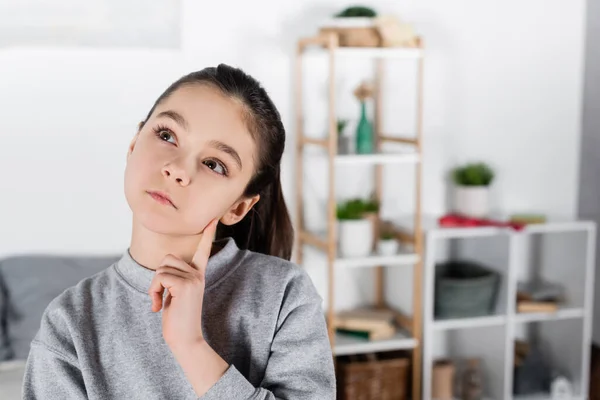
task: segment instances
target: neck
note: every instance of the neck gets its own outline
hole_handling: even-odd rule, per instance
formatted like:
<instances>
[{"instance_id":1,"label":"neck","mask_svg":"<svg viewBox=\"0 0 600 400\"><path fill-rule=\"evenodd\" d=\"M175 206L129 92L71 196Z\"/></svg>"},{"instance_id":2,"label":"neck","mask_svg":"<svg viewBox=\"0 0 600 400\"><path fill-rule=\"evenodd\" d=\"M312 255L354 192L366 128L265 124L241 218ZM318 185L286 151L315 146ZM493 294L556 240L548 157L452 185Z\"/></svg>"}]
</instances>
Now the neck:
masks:
<instances>
[{"instance_id":1,"label":"neck","mask_svg":"<svg viewBox=\"0 0 600 400\"><path fill-rule=\"evenodd\" d=\"M185 263L190 263L201 238L201 234L195 235L186 235L176 236L157 233L147 229L134 218L133 223L131 242L129 250L131 257L139 264L149 269L155 270L160 267L162 261L166 255L170 254L182 259Z\"/></svg>"}]
</instances>

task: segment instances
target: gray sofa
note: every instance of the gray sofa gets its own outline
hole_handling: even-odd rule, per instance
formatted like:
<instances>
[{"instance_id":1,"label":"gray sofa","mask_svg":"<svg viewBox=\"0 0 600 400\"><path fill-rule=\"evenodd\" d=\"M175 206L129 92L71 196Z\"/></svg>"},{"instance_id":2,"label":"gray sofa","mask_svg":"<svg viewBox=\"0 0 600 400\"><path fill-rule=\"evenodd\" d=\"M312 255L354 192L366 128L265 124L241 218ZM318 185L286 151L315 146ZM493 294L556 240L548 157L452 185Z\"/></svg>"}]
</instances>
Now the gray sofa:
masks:
<instances>
[{"instance_id":1,"label":"gray sofa","mask_svg":"<svg viewBox=\"0 0 600 400\"><path fill-rule=\"evenodd\" d=\"M81 280L105 269L117 261L120 256L116 254L108 256L83 256L35 255L16 256L0 260L0 391L2 400L16 400L21 398L22 379L30 343L37 332L42 315L49 302L66 289L76 284Z\"/></svg>"}]
</instances>

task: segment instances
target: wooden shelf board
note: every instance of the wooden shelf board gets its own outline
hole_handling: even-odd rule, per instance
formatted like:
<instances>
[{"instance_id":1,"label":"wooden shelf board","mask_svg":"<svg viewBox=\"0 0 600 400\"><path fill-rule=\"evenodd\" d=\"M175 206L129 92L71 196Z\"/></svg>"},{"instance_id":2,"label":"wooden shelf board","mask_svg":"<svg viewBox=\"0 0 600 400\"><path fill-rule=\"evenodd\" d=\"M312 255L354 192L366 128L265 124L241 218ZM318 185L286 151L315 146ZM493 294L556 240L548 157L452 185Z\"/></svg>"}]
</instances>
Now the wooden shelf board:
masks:
<instances>
[{"instance_id":1,"label":"wooden shelf board","mask_svg":"<svg viewBox=\"0 0 600 400\"><path fill-rule=\"evenodd\" d=\"M487 316L468 318L444 319L435 320L433 326L435 330L444 330L461 329L485 327L496 326L501 326L506 324L507 319L505 315L491 315Z\"/></svg>"},{"instance_id":2,"label":"wooden shelf board","mask_svg":"<svg viewBox=\"0 0 600 400\"><path fill-rule=\"evenodd\" d=\"M423 215L421 219L422 230L439 238L458 238L475 237L492 236L500 234L505 234L517 232L509 228L489 227L444 227L439 225L438 220L441 215ZM544 233L561 232L593 229L593 223L585 220L581 220L555 217L549 217L548 222L541 224L532 224L525 227L522 233ZM414 224L414 216L410 215L392 219L393 225L398 228L407 232L412 232ZM501 215L498 219L505 219Z\"/></svg>"},{"instance_id":3,"label":"wooden shelf board","mask_svg":"<svg viewBox=\"0 0 600 400\"><path fill-rule=\"evenodd\" d=\"M370 48L348 47L340 47L335 50L336 56L349 57L379 58L418 59L424 57L424 51L419 48Z\"/></svg>"},{"instance_id":4,"label":"wooden shelf board","mask_svg":"<svg viewBox=\"0 0 600 400\"><path fill-rule=\"evenodd\" d=\"M383 164L403 164L401 163L413 164L419 162L420 158L417 152L411 151L399 151L395 152L385 152L370 154L346 154L336 155L335 160L335 165L361 165L370 164L374 165Z\"/></svg>"},{"instance_id":5,"label":"wooden shelf board","mask_svg":"<svg viewBox=\"0 0 600 400\"><path fill-rule=\"evenodd\" d=\"M562 320L567 319L573 319L582 318L585 316L585 312L583 308L571 307L559 309L555 312L529 313L520 313L516 314L515 319L516 323L522 323L542 321Z\"/></svg>"},{"instance_id":6,"label":"wooden shelf board","mask_svg":"<svg viewBox=\"0 0 600 400\"><path fill-rule=\"evenodd\" d=\"M398 331L394 337L389 339L371 341L364 339L356 338L348 335L340 334L336 334L335 341L334 353L336 356L345 355L397 350L413 349L418 345L418 341L402 331Z\"/></svg>"},{"instance_id":7,"label":"wooden shelf board","mask_svg":"<svg viewBox=\"0 0 600 400\"><path fill-rule=\"evenodd\" d=\"M514 400L551 400L552 398L551 394L545 393L539 393L541 394L525 395L516 395L514 396ZM583 400L584 398L580 396L575 396L571 398L573 399L571 400Z\"/></svg>"},{"instance_id":8,"label":"wooden shelf board","mask_svg":"<svg viewBox=\"0 0 600 400\"><path fill-rule=\"evenodd\" d=\"M360 268L384 266L403 266L416 264L420 258L418 254L412 253L399 253L399 254L388 256L383 256L376 254L367 257L347 258L340 258L336 259L334 264L336 268Z\"/></svg>"}]
</instances>

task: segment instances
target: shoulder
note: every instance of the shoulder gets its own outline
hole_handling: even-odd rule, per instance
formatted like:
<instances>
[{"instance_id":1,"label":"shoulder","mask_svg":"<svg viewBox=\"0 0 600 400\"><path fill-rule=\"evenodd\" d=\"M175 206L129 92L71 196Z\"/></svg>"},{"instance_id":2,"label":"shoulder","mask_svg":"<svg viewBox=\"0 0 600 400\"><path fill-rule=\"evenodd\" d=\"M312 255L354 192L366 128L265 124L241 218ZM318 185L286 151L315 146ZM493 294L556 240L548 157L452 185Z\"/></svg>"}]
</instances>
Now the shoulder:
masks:
<instances>
[{"instance_id":1,"label":"shoulder","mask_svg":"<svg viewBox=\"0 0 600 400\"><path fill-rule=\"evenodd\" d=\"M282 296L282 300L287 301L293 300L293 303L318 302L322 301L311 278L304 268L293 262L277 257L249 251L245 251L242 270L247 277L251 281L268 290L273 291Z\"/></svg>"},{"instance_id":2,"label":"shoulder","mask_svg":"<svg viewBox=\"0 0 600 400\"><path fill-rule=\"evenodd\" d=\"M92 301L96 301L98 297L103 295L109 290L113 280L114 270L114 265L110 265L105 269L81 280L76 284L66 289L59 295L52 300L47 307L44 313L46 317L52 316L58 318L70 318L76 315L75 311L77 311Z\"/></svg>"},{"instance_id":3,"label":"shoulder","mask_svg":"<svg viewBox=\"0 0 600 400\"><path fill-rule=\"evenodd\" d=\"M66 354L75 354L74 344L75 336L80 334L78 327L81 326L82 320L90 317L95 305L105 296L110 287L112 266L107 266L107 268L89 277L83 279L75 285L68 288L50 302L43 312L39 329L33 341L33 345L42 345L57 353Z\"/></svg>"}]
</instances>

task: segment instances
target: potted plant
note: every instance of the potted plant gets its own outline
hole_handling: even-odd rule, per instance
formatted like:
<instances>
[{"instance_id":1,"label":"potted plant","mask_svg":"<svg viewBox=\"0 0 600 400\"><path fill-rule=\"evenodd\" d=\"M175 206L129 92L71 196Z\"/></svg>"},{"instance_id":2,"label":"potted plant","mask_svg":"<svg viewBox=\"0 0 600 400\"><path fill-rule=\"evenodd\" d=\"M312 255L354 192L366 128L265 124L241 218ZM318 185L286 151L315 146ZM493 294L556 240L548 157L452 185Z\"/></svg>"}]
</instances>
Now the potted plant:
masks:
<instances>
[{"instance_id":1,"label":"potted plant","mask_svg":"<svg viewBox=\"0 0 600 400\"><path fill-rule=\"evenodd\" d=\"M399 249L399 243L395 236L394 232L390 230L381 231L377 245L377 250L378 254L386 256L393 255L397 254Z\"/></svg>"},{"instance_id":2,"label":"potted plant","mask_svg":"<svg viewBox=\"0 0 600 400\"><path fill-rule=\"evenodd\" d=\"M338 119L337 122L338 144L338 154L351 154L350 143L350 138L343 133L348 123L348 120L344 119Z\"/></svg>"},{"instance_id":3,"label":"potted plant","mask_svg":"<svg viewBox=\"0 0 600 400\"><path fill-rule=\"evenodd\" d=\"M378 14L373 8L358 5L345 8L328 19L321 24L321 33L326 33L333 32L338 35L339 45L343 47L378 47L381 43L381 37L378 31L375 22Z\"/></svg>"},{"instance_id":4,"label":"potted plant","mask_svg":"<svg viewBox=\"0 0 600 400\"><path fill-rule=\"evenodd\" d=\"M495 175L490 166L482 162L468 163L454 169L452 174L455 185L455 211L462 215L479 218L488 216L489 212L489 189Z\"/></svg>"},{"instance_id":5,"label":"potted plant","mask_svg":"<svg viewBox=\"0 0 600 400\"><path fill-rule=\"evenodd\" d=\"M371 219L365 217L365 201L357 198L346 201L338 204L337 209L339 247L340 257L363 257L368 255L372 252L373 234L373 224Z\"/></svg>"}]
</instances>

